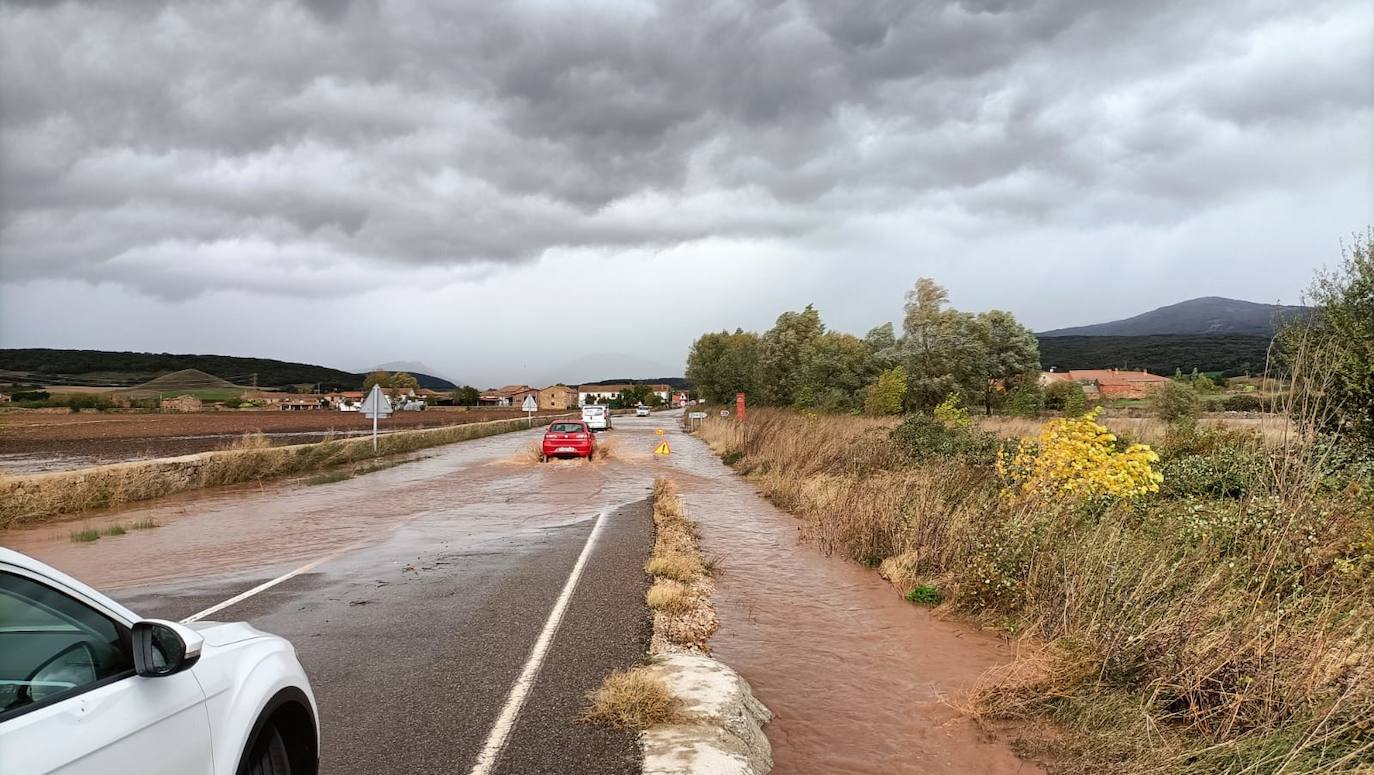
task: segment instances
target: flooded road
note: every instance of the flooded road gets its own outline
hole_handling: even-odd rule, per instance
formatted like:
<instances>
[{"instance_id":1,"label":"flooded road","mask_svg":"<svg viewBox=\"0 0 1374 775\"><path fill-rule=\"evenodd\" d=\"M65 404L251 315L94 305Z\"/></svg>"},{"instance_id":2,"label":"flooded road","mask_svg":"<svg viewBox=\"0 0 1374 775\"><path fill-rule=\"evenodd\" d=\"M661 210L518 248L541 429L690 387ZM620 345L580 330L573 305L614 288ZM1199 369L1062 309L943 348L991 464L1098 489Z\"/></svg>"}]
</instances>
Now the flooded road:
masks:
<instances>
[{"instance_id":1,"label":"flooded road","mask_svg":"<svg viewBox=\"0 0 1374 775\"><path fill-rule=\"evenodd\" d=\"M0 533L0 544L23 551L113 594L144 615L183 618L310 562L310 570L214 616L246 620L294 641L321 698L328 772L381 771L372 740L387 740L407 772L452 771L476 749L571 563L599 513L614 517L590 574L595 589L580 593L551 662L547 702L571 725L589 685L638 653L644 561L649 539L634 511L659 472L674 476L700 529L703 551L722 562L715 600L722 627L710 642L717 656L737 669L778 716L767 729L778 773L1034 773L1003 745L986 739L945 703L1010 654L996 639L935 618L905 602L873 572L797 544L797 521L770 505L695 439L678 433L671 417L617 418L617 429L602 438L614 452L607 461L536 463L529 447L540 431L509 434L440 447L414 462L339 482L310 486L300 481L240 486L184 495L66 522ZM579 724L552 733L529 722L516 733L529 747L508 772L539 772L542 746L550 746L548 772L560 772L565 737L577 738L585 759L576 771L622 772L625 738L595 738ZM71 531L147 521L159 526L75 544ZM432 730L417 740L395 736L397 716ZM652 456L656 426L667 429L673 452L667 459ZM381 643L393 645L387 665L367 661Z\"/></svg>"}]
</instances>

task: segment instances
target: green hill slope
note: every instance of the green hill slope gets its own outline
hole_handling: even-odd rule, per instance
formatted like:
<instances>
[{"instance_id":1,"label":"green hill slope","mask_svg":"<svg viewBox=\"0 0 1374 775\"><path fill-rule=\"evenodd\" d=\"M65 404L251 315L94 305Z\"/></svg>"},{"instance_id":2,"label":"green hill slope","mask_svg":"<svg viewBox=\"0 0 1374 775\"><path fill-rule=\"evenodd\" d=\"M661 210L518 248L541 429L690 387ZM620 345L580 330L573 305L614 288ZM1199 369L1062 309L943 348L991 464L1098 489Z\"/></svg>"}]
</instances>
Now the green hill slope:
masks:
<instances>
[{"instance_id":1,"label":"green hill slope","mask_svg":"<svg viewBox=\"0 0 1374 775\"><path fill-rule=\"evenodd\" d=\"M274 388L296 385L319 384L323 390L358 390L365 375L321 366L268 359L213 355L126 352L30 348L26 349L0 349L0 372L7 372L0 380L60 385L65 384L85 384L129 388L172 373L190 369L202 372L229 383ZM437 390L453 389L454 385L446 380L428 375L415 374L421 386Z\"/></svg>"}]
</instances>

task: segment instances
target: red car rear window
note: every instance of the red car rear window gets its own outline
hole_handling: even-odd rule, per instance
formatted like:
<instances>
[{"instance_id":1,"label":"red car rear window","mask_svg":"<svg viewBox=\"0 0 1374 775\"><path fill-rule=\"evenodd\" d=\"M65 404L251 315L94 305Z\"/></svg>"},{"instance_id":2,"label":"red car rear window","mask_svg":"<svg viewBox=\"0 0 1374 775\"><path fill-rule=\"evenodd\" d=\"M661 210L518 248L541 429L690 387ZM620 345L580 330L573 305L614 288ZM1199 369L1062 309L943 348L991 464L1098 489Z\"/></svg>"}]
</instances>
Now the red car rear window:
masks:
<instances>
[{"instance_id":1,"label":"red car rear window","mask_svg":"<svg viewBox=\"0 0 1374 775\"><path fill-rule=\"evenodd\" d=\"M549 432L554 433L571 433L584 432L585 428L583 424L579 423L554 423L549 426Z\"/></svg>"}]
</instances>

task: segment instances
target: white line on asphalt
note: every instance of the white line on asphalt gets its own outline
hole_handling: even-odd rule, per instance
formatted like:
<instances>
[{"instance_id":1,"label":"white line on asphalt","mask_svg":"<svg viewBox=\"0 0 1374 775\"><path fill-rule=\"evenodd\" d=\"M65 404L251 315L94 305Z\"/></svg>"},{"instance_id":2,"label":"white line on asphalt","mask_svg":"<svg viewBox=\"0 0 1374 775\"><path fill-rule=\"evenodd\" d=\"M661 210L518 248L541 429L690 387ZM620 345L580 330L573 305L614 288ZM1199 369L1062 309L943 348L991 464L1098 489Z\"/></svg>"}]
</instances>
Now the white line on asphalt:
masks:
<instances>
[{"instance_id":1,"label":"white line on asphalt","mask_svg":"<svg viewBox=\"0 0 1374 775\"><path fill-rule=\"evenodd\" d=\"M188 624L225 609L282 583L296 576L309 571L327 561L345 553L361 547L365 542L360 541L342 548L308 563L285 574L255 587L181 620L181 623Z\"/></svg>"},{"instance_id":2,"label":"white line on asphalt","mask_svg":"<svg viewBox=\"0 0 1374 775\"><path fill-rule=\"evenodd\" d=\"M530 653L523 669L513 686L476 762L469 775L489 775L507 741L521 708L533 686L544 660L605 521L605 511L598 513L597 520L545 624Z\"/></svg>"}]
</instances>

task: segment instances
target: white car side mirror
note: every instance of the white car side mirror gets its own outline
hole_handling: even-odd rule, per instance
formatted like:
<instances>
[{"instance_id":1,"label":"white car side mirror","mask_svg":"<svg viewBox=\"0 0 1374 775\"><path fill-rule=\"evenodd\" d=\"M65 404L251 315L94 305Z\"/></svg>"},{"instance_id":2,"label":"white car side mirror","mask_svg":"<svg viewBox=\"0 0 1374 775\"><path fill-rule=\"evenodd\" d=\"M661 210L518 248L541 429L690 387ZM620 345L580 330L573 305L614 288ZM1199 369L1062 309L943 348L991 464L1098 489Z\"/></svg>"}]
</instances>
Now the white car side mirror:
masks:
<instances>
[{"instance_id":1,"label":"white car side mirror","mask_svg":"<svg viewBox=\"0 0 1374 775\"><path fill-rule=\"evenodd\" d=\"M131 628L133 658L137 675L148 677L160 677L174 674L189 668L199 660L204 641L203 637L196 631L179 623L163 620L144 620L135 623Z\"/></svg>"}]
</instances>

